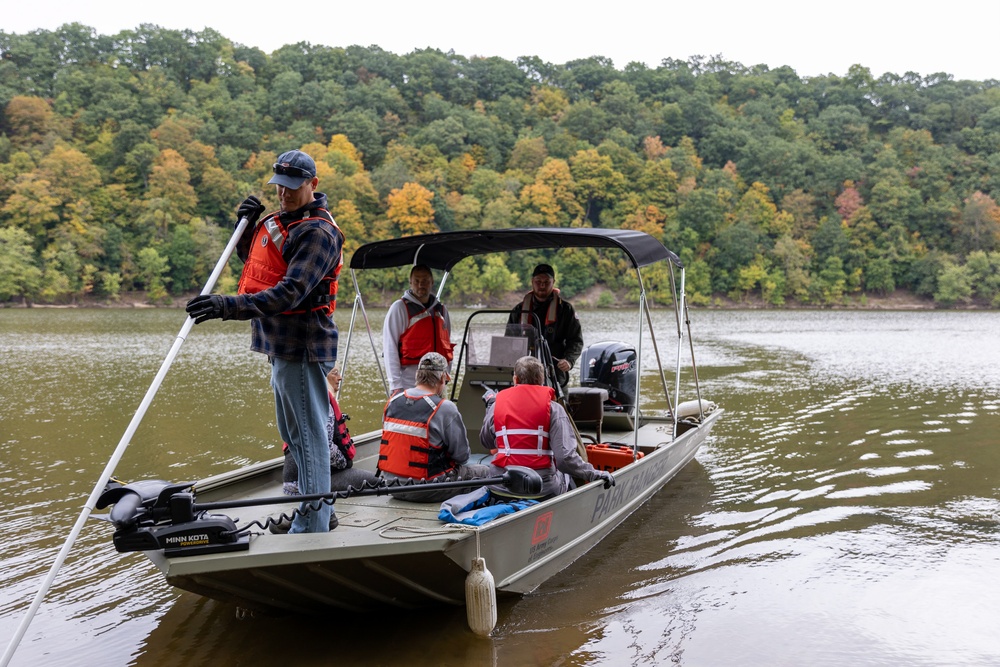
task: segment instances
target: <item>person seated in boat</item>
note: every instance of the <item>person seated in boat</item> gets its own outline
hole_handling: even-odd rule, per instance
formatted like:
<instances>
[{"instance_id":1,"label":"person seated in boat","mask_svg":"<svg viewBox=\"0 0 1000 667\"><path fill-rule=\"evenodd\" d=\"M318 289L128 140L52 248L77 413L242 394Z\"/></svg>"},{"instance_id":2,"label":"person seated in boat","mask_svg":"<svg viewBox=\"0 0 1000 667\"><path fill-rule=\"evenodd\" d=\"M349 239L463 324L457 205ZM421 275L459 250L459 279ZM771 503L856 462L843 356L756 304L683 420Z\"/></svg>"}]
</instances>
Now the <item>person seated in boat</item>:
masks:
<instances>
[{"instance_id":1,"label":"person seated in boat","mask_svg":"<svg viewBox=\"0 0 1000 667\"><path fill-rule=\"evenodd\" d=\"M450 340L451 325L448 310L433 294L434 279L430 268L419 263L411 269L408 290L389 307L383 326L383 353L391 392L401 389L414 387L417 365L421 357L428 352L439 352L450 364L453 358L453 346Z\"/></svg>"},{"instance_id":2,"label":"person seated in boat","mask_svg":"<svg viewBox=\"0 0 1000 667\"><path fill-rule=\"evenodd\" d=\"M545 368L537 358L525 355L515 362L513 376L514 385L486 398L488 407L480 433L481 444L495 454L491 467L491 476L502 475L507 465L518 465L538 470L543 482L541 497L550 497L570 490L573 478L589 481L604 480L606 488L615 484L615 480L610 472L598 470L579 456L574 430L567 412L555 399L555 392L551 387L545 386Z\"/></svg>"},{"instance_id":3,"label":"person seated in boat","mask_svg":"<svg viewBox=\"0 0 1000 667\"><path fill-rule=\"evenodd\" d=\"M538 323L542 328L541 333L548 345L555 368L555 379L565 394L569 379L569 372L581 354L584 344L581 326L574 309L571 304L560 296L559 290L555 288L555 271L550 264L539 264L534 268L531 278L531 291L524 296L523 301L512 308L507 324L526 326Z\"/></svg>"},{"instance_id":4,"label":"person seated in boat","mask_svg":"<svg viewBox=\"0 0 1000 667\"><path fill-rule=\"evenodd\" d=\"M379 455L379 469L381 475L388 483L424 480L436 482L489 477L490 468L484 465L468 464L471 453L465 425L456 405L443 397L446 386L451 379L446 358L437 352L428 352L421 357L417 366L414 388L398 390L389 399L384 408L382 437ZM439 502L472 489L464 487L429 491L406 490L392 493L398 499L419 502Z\"/></svg>"},{"instance_id":5,"label":"person seated in boat","mask_svg":"<svg viewBox=\"0 0 1000 667\"><path fill-rule=\"evenodd\" d=\"M355 455L354 443L346 423L350 416L343 414L336 398L342 379L339 369L333 367L327 376L327 384L330 403L330 409L327 425L327 433L330 452L331 482L332 490L345 490L349 485L359 489L365 480L374 485L378 481L376 476L370 472L353 468L353 459ZM289 453L287 443L283 443L282 448L285 456L283 471L283 492L287 495L299 495L298 480L298 469L293 458Z\"/></svg>"},{"instance_id":6,"label":"person seated in boat","mask_svg":"<svg viewBox=\"0 0 1000 667\"><path fill-rule=\"evenodd\" d=\"M346 423L350 416L343 414L336 398L342 379L339 369L333 367L327 376L327 386L330 403L330 408L327 424L327 432L330 454L331 491L345 490L350 487L362 489L366 481L370 487L378 484L378 478L371 472L353 467L353 459L355 455L355 447ZM282 446L284 457L282 480L282 490L285 495L294 496L300 495L299 488L299 470L286 442ZM270 525L273 533L286 533L290 526L290 520ZM335 513L331 513L330 530L340 525Z\"/></svg>"}]
</instances>

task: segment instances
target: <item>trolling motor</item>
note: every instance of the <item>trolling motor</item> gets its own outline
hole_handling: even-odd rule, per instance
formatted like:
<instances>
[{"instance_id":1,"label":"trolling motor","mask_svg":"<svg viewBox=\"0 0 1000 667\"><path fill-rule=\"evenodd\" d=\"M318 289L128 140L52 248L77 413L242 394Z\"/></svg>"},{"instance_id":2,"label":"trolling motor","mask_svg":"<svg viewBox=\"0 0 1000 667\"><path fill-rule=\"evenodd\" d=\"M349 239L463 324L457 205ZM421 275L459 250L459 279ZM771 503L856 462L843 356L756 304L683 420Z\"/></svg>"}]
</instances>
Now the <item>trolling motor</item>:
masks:
<instances>
[{"instance_id":1,"label":"trolling motor","mask_svg":"<svg viewBox=\"0 0 1000 667\"><path fill-rule=\"evenodd\" d=\"M120 552L155 550L163 549L166 556L199 555L249 549L249 535L240 533L231 517L195 510L194 494L186 491L195 483L171 483L161 480L145 480L126 485L113 481L109 483L95 505L99 509L114 505L107 518L116 528L113 539L116 550Z\"/></svg>"},{"instance_id":2,"label":"trolling motor","mask_svg":"<svg viewBox=\"0 0 1000 667\"><path fill-rule=\"evenodd\" d=\"M145 480L125 485L115 481L109 482L95 505L99 509L114 505L108 516L94 517L110 521L116 529L112 540L118 552L162 550L167 557L201 555L249 549L249 528L238 528L232 518L221 514L208 514L209 510L279 504L290 502L333 501L354 496L387 495L404 490L462 488L495 484L502 485L514 496L532 496L541 493L542 481L537 471L519 466L508 466L502 476L442 482L383 482L376 486L325 493L225 501L199 504L194 503L193 482L171 483L161 480Z\"/></svg>"}]
</instances>

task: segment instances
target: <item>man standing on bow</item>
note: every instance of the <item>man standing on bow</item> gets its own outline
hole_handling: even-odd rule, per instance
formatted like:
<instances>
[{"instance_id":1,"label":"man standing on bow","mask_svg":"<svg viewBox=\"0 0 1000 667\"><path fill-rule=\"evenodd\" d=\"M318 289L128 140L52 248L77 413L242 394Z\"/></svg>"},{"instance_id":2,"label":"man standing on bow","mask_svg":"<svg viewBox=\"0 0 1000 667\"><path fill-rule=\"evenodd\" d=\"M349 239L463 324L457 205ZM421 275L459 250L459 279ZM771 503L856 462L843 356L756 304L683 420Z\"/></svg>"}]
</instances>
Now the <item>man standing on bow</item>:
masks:
<instances>
[{"instance_id":1,"label":"man standing on bow","mask_svg":"<svg viewBox=\"0 0 1000 667\"><path fill-rule=\"evenodd\" d=\"M434 282L430 268L419 263L411 269L409 280L410 288L390 307L383 325L383 351L390 388L390 393L415 386L417 365L423 355L429 352L436 352L442 355L450 365L453 358L453 346L450 340L451 325L448 310L432 293Z\"/></svg>"},{"instance_id":2,"label":"man standing on bow","mask_svg":"<svg viewBox=\"0 0 1000 667\"><path fill-rule=\"evenodd\" d=\"M314 191L318 183L315 161L303 151L291 150L279 156L269 183L275 185L281 209L260 219L265 208L255 196L249 196L237 210L238 219L247 218L250 223L238 243L237 253L245 262L236 297L215 294L196 296L185 308L197 324L212 318L252 320L251 350L268 355L271 366L271 383L275 399L277 428L299 470L298 485L301 494L330 493L330 453L326 426L330 405L325 378L337 360L338 331L333 318L344 237L327 208L326 195ZM309 511L304 503L291 526L289 533L324 532L338 525L330 504L323 503L318 511Z\"/></svg>"},{"instance_id":3,"label":"man standing on bow","mask_svg":"<svg viewBox=\"0 0 1000 667\"><path fill-rule=\"evenodd\" d=\"M541 334L547 342L555 368L556 379L564 394L569 380L569 372L583 350L583 341L582 330L573 306L559 296L559 290L555 288L555 272L550 264L538 264L533 271L531 279L531 291L526 294L522 302L516 305L512 310L508 320L508 324L541 326Z\"/></svg>"}]
</instances>

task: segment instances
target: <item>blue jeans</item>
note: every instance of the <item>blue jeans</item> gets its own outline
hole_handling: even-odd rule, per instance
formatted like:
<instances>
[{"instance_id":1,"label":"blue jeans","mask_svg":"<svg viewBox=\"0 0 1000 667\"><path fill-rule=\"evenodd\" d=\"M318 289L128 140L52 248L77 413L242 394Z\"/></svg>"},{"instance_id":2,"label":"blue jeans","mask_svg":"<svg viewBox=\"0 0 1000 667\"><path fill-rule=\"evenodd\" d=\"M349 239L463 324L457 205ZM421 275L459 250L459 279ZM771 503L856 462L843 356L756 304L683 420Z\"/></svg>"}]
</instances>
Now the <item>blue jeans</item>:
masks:
<instances>
[{"instance_id":1,"label":"blue jeans","mask_svg":"<svg viewBox=\"0 0 1000 667\"><path fill-rule=\"evenodd\" d=\"M304 355L302 360L294 361L271 357L271 383L275 397L276 419L279 434L286 443L299 471L298 486L301 494L329 493L331 489L330 456L326 424L330 407L325 375L333 366L334 362L308 362ZM295 517L288 533L328 532L332 506L324 503L319 511L307 511L308 503L303 502L300 507L304 515Z\"/></svg>"}]
</instances>

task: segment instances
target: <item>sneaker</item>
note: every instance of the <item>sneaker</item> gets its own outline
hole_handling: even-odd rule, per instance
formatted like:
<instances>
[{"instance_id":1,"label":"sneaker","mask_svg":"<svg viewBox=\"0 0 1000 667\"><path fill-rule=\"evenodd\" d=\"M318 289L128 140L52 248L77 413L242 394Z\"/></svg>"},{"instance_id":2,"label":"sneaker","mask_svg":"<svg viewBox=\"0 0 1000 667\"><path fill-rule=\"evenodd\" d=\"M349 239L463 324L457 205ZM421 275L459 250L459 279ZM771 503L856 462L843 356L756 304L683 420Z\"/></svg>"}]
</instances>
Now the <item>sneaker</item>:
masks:
<instances>
[{"instance_id":1,"label":"sneaker","mask_svg":"<svg viewBox=\"0 0 1000 667\"><path fill-rule=\"evenodd\" d=\"M273 534L287 534L291 526L291 521L287 519L283 519L276 523L272 522L269 527L269 531ZM335 512L331 512L329 524L329 530L335 530L339 525L339 521Z\"/></svg>"},{"instance_id":2,"label":"sneaker","mask_svg":"<svg viewBox=\"0 0 1000 667\"><path fill-rule=\"evenodd\" d=\"M291 520L283 518L280 520L276 524L272 518L272 522L269 526L270 533L275 534L287 534L291 526Z\"/></svg>"}]
</instances>

